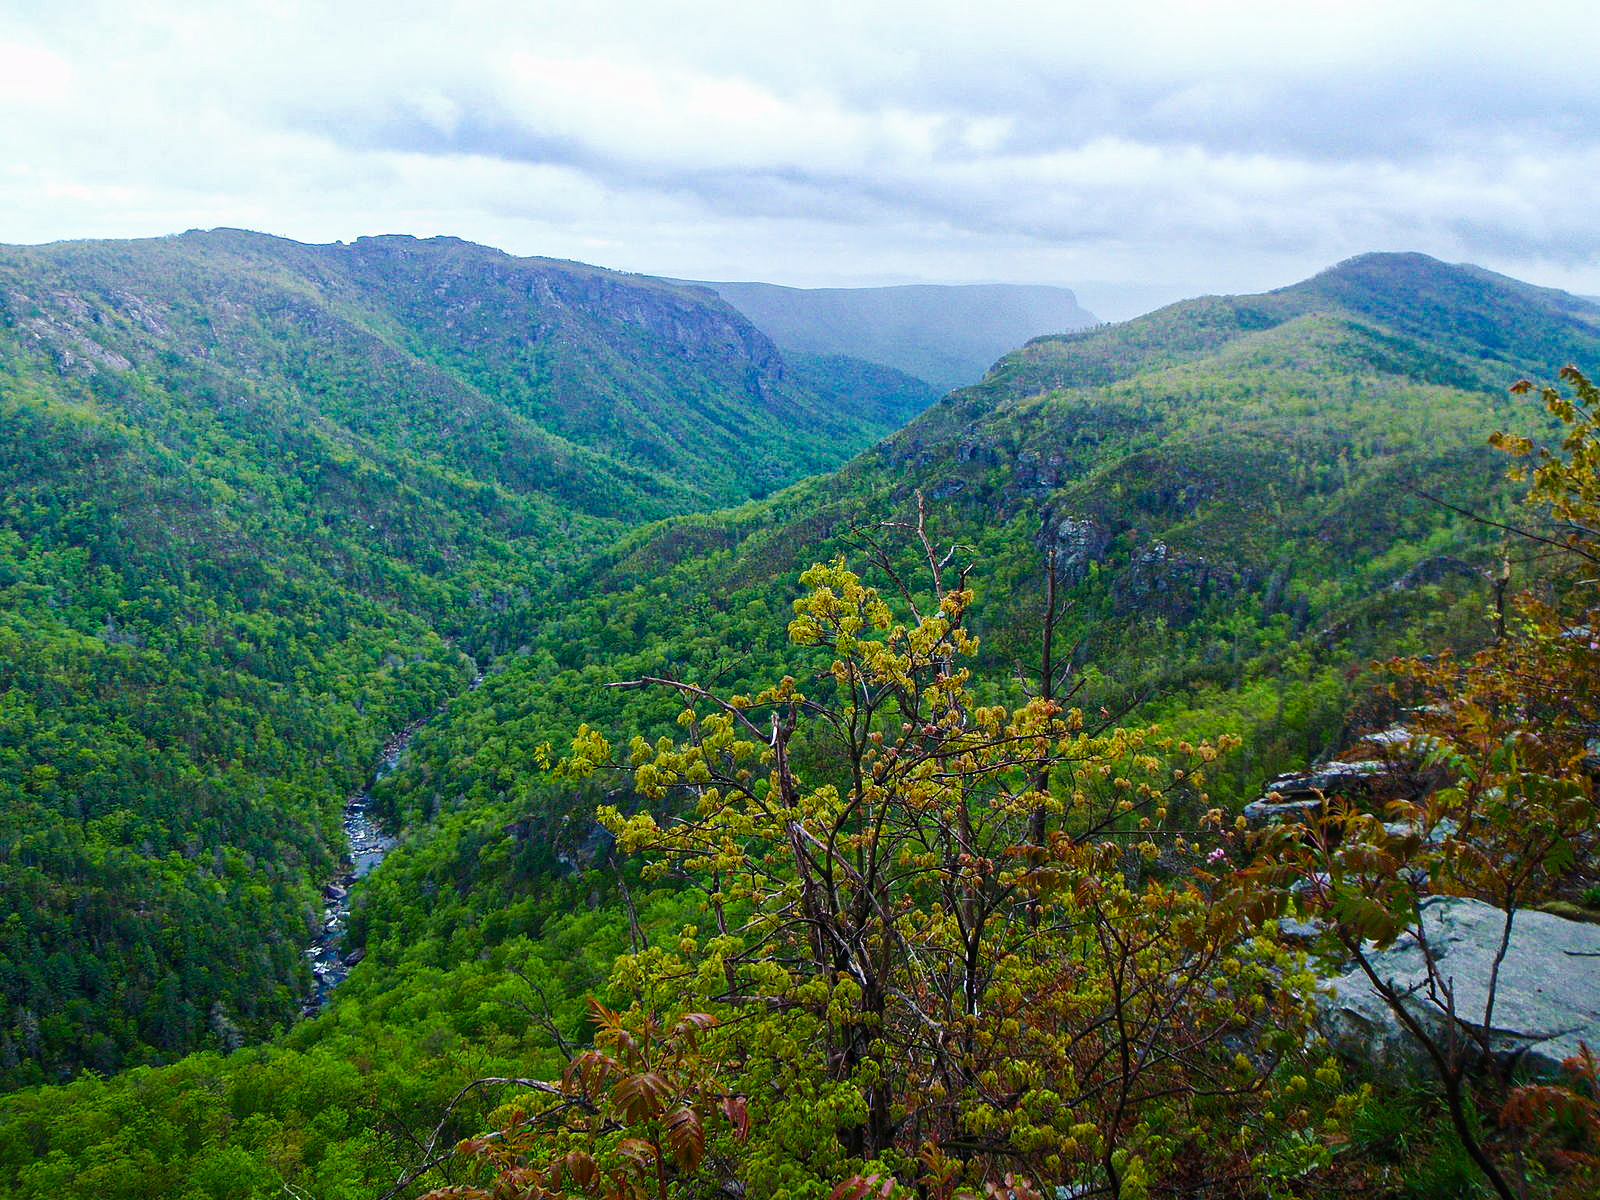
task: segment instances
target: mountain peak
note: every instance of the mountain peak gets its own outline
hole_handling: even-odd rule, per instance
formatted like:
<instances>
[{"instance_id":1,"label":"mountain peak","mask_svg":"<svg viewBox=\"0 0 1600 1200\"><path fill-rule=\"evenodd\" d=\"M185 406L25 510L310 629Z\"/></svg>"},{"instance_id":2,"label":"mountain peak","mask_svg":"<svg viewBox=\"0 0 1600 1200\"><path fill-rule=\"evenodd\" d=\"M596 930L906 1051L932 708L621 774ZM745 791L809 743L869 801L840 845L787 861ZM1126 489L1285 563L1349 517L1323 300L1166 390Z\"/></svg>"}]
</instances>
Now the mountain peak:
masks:
<instances>
[{"instance_id":1,"label":"mountain peak","mask_svg":"<svg viewBox=\"0 0 1600 1200\"><path fill-rule=\"evenodd\" d=\"M1468 357L1502 362L1512 372L1550 372L1592 350L1594 332L1600 328L1600 309L1560 290L1543 288L1469 264L1448 264L1421 253L1367 253L1342 262L1301 283L1272 294L1333 303L1346 311L1409 335L1428 337ZM1551 362L1552 349L1562 360Z\"/></svg>"}]
</instances>

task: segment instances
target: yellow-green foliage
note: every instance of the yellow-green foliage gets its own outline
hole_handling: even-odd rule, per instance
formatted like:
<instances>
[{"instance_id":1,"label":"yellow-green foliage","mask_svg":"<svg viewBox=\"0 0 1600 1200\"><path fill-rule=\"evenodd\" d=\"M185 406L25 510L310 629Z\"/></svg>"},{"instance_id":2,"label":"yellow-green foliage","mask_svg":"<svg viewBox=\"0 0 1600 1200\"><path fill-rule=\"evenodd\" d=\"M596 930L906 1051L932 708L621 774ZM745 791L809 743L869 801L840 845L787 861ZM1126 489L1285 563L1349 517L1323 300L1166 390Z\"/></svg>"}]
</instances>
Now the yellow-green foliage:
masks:
<instances>
[{"instance_id":1,"label":"yellow-green foliage","mask_svg":"<svg viewBox=\"0 0 1600 1200\"><path fill-rule=\"evenodd\" d=\"M938 577L921 603L907 590L908 619L839 560L810 568L788 632L796 644L828 648L833 661L807 683L789 676L750 695L721 696L690 681L662 682L682 699L681 738L637 739L608 765L630 772L649 810L601 809L601 820L654 878L687 880L702 895L703 920L616 960L612 989L635 997L627 1023L665 1029L675 1013L704 1012L711 1024L698 1048L715 1066L719 1097L738 1096L750 1120L718 1157L672 1167L673 1179L703 1170L738 1179L749 1196L822 1196L850 1172L883 1171L909 1182L935 1174L944 1190L1017 1176L1046 1187L1099 1178L1125 1197L1194 1173L1251 1170L1264 1180L1296 1175L1323 1162L1330 1107L1304 1103L1310 1065L1289 1073L1309 1034L1311 978L1270 929L1250 930L1200 866L1205 833L1173 827L1172 811L1204 811L1206 771L1231 742L1174 745L1152 728L1088 730L1083 713L1037 697L1013 708L977 702L969 689L971 589ZM583 1150L629 1196L628 1139L659 1140L659 1129L594 1096L623 1140ZM518 1151L549 1173L571 1147L571 1110L544 1107L559 1136L516 1127ZM584 776L606 765L607 740L586 727L559 770ZM794 756L803 737L815 740L803 773ZM505 1171L496 1141L473 1146Z\"/></svg>"}]
</instances>

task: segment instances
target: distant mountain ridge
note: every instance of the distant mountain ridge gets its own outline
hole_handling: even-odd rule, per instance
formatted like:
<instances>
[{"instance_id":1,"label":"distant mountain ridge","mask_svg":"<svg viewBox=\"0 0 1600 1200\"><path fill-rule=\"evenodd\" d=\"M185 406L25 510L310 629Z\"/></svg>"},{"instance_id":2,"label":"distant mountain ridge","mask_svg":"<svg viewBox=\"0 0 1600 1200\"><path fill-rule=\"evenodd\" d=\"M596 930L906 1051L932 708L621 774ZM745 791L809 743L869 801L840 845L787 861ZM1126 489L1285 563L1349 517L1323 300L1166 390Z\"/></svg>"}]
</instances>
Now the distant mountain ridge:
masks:
<instances>
[{"instance_id":1,"label":"distant mountain ridge","mask_svg":"<svg viewBox=\"0 0 1600 1200\"><path fill-rule=\"evenodd\" d=\"M0 248L0 320L64 371L161 371L163 363L199 363L243 390L272 389L372 437L398 439L417 452L468 462L515 491L533 489L614 516L650 515L745 498L827 466L898 425L909 412L866 423L796 382L773 343L734 308L703 291L571 262L516 257L452 238L371 237L346 244L308 245L244 231L220 229L160 239ZM352 402L357 394L388 399L383 405ZM342 381L335 390L318 374L326 368Z\"/></svg>"},{"instance_id":2,"label":"distant mountain ridge","mask_svg":"<svg viewBox=\"0 0 1600 1200\"><path fill-rule=\"evenodd\" d=\"M1431 382L1470 387L1496 387L1508 372L1542 371L1552 375L1561 365L1593 354L1600 331L1600 306L1564 292L1542 288L1470 265L1450 265L1417 253L1374 253L1353 257L1298 283L1261 294L1200 297L1175 303L1127 322L1071 334L1039 337L1002 358L979 387L983 395L1105 385L1151 370L1202 359L1247 336L1318 314L1347 316L1415 343L1408 351L1430 361L1390 362L1390 370L1418 371Z\"/></svg>"},{"instance_id":3,"label":"distant mountain ridge","mask_svg":"<svg viewBox=\"0 0 1600 1200\"><path fill-rule=\"evenodd\" d=\"M694 285L712 290L744 314L782 349L816 355L843 355L894 368L924 380L942 392L977 382L997 358L1031 337L1080 329L1096 324L1098 319L1081 307L1070 289L1040 285L911 285L888 287L802 289L757 282L703 282Z\"/></svg>"}]
</instances>

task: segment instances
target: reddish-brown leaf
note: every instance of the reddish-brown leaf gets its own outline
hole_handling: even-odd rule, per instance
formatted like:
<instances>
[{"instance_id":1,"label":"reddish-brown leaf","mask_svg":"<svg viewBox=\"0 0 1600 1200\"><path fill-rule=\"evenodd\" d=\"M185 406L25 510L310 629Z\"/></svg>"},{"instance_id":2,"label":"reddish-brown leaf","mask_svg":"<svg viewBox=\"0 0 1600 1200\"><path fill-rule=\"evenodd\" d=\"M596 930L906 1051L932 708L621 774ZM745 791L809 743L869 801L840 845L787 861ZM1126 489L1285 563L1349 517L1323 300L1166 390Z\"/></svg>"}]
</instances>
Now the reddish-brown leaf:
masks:
<instances>
[{"instance_id":1,"label":"reddish-brown leaf","mask_svg":"<svg viewBox=\"0 0 1600 1200\"><path fill-rule=\"evenodd\" d=\"M730 1096L722 1099L720 1108L730 1123L737 1139L744 1142L749 1136L751 1125L746 1097L740 1096Z\"/></svg>"},{"instance_id":2,"label":"reddish-brown leaf","mask_svg":"<svg viewBox=\"0 0 1600 1200\"><path fill-rule=\"evenodd\" d=\"M665 1139L677 1163L685 1170L693 1170L703 1158L705 1147L705 1129L700 1117L691 1107L683 1106L674 1110L667 1115L664 1122Z\"/></svg>"},{"instance_id":3,"label":"reddish-brown leaf","mask_svg":"<svg viewBox=\"0 0 1600 1200\"><path fill-rule=\"evenodd\" d=\"M642 1072L623 1077L612 1089L612 1099L628 1122L636 1123L658 1117L663 1111L670 1092L670 1085L663 1076L655 1072Z\"/></svg>"},{"instance_id":4,"label":"reddish-brown leaf","mask_svg":"<svg viewBox=\"0 0 1600 1200\"><path fill-rule=\"evenodd\" d=\"M580 1188L590 1190L600 1177L600 1170L597 1161L588 1153L575 1150L570 1152L556 1163L552 1181L559 1188L561 1178L563 1174Z\"/></svg>"}]
</instances>

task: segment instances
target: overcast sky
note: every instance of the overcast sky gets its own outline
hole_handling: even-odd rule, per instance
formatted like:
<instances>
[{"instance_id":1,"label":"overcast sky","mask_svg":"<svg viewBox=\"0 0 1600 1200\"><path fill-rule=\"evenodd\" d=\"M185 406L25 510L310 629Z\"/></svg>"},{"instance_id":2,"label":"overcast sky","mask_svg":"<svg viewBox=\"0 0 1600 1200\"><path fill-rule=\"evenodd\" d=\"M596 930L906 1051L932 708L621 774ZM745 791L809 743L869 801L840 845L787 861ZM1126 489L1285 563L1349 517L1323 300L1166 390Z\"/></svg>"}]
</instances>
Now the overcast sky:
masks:
<instances>
[{"instance_id":1,"label":"overcast sky","mask_svg":"<svg viewBox=\"0 0 1600 1200\"><path fill-rule=\"evenodd\" d=\"M1280 286L1363 250L1414 249L1582 292L1600 293L1600 15L1592 4L1319 0L1012 3L1008 0L682 3L665 0L350 2L346 0L9 0L0 11L0 242L141 236L229 224L316 242L389 232L455 235L505 248L654 274L818 285L1014 281L1075 285L1088 306L1116 318L1158 299Z\"/></svg>"}]
</instances>

